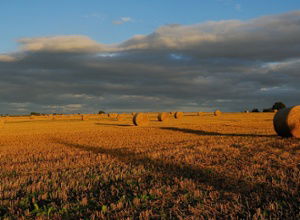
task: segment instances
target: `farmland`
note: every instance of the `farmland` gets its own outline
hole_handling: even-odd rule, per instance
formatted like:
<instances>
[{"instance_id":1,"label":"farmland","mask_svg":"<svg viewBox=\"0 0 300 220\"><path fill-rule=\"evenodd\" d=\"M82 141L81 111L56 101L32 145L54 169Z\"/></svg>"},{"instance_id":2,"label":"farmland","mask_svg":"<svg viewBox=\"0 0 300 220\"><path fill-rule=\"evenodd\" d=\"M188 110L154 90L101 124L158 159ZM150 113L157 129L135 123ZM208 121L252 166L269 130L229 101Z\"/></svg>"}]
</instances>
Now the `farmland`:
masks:
<instances>
[{"instance_id":1,"label":"farmland","mask_svg":"<svg viewBox=\"0 0 300 220\"><path fill-rule=\"evenodd\" d=\"M300 147L299 138L281 138L276 135L272 124L274 113L224 113L218 117L210 113L204 113L199 116L193 113L186 113L182 119L172 119L161 122L157 120L157 114L150 114L150 123L146 126L133 126L132 115L127 115L121 120L106 117L102 118L88 118L84 120L69 119L51 120L39 118L18 120L7 120L0 132L0 218L39 218L43 219L82 218L94 219L117 218L136 218L147 219L151 217L164 219L177 218L249 218L264 219L274 218L293 219L300 218L299 204L300 200L299 194L300 182L299 175Z\"/></svg>"}]
</instances>

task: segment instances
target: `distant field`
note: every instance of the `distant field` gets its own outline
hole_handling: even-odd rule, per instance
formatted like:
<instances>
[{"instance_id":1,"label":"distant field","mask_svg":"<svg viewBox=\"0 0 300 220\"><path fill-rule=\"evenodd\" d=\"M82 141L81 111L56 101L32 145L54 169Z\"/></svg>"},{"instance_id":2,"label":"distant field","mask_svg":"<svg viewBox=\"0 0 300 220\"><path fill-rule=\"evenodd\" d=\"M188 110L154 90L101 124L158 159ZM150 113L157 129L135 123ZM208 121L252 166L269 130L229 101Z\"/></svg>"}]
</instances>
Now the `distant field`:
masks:
<instances>
[{"instance_id":1,"label":"distant field","mask_svg":"<svg viewBox=\"0 0 300 220\"><path fill-rule=\"evenodd\" d=\"M70 218L104 219L109 218L137 218L146 219L151 217L164 219L177 218L253 218L268 219L272 218L293 219L300 218L300 198L299 194L300 184L300 139L282 139L275 134L272 123L274 113L228 113L216 117L207 112L200 116L190 113L180 120L172 119L166 122L159 122L155 114L151 114L149 127L132 126L132 115L128 115L121 121L108 118L91 118L83 121L67 119L53 120L9 120L0 131L0 219L14 217L33 218L37 217L53 219Z\"/></svg>"}]
</instances>

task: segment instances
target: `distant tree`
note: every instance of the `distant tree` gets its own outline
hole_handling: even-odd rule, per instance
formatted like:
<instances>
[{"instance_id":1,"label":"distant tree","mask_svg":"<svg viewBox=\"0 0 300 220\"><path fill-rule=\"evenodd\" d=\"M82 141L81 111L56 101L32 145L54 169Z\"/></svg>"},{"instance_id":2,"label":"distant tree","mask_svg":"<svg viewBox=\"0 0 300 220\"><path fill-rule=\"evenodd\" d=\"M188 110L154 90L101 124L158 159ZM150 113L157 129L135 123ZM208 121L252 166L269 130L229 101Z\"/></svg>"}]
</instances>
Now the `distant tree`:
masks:
<instances>
[{"instance_id":1,"label":"distant tree","mask_svg":"<svg viewBox=\"0 0 300 220\"><path fill-rule=\"evenodd\" d=\"M264 111L262 112L273 112L275 111L271 108L267 108L262 110Z\"/></svg>"},{"instance_id":2,"label":"distant tree","mask_svg":"<svg viewBox=\"0 0 300 220\"><path fill-rule=\"evenodd\" d=\"M31 112L30 115L42 115L39 113L35 112Z\"/></svg>"},{"instance_id":3,"label":"distant tree","mask_svg":"<svg viewBox=\"0 0 300 220\"><path fill-rule=\"evenodd\" d=\"M106 113L102 110L101 110L97 113L100 114L104 114Z\"/></svg>"},{"instance_id":4,"label":"distant tree","mask_svg":"<svg viewBox=\"0 0 300 220\"><path fill-rule=\"evenodd\" d=\"M261 112L256 108L255 108L251 111L254 112Z\"/></svg>"},{"instance_id":5,"label":"distant tree","mask_svg":"<svg viewBox=\"0 0 300 220\"><path fill-rule=\"evenodd\" d=\"M287 107L286 106L284 103L280 102L276 102L276 104L275 102L272 108L272 110L279 110Z\"/></svg>"}]
</instances>

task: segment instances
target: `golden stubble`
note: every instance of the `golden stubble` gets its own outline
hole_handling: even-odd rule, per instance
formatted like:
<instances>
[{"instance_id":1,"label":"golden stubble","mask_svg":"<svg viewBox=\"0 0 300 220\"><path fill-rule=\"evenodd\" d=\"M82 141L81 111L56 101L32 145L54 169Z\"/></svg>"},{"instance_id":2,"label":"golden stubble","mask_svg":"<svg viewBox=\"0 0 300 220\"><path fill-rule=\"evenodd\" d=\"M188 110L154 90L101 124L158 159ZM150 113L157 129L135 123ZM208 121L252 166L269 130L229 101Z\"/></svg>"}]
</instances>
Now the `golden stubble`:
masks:
<instances>
[{"instance_id":1,"label":"golden stubble","mask_svg":"<svg viewBox=\"0 0 300 220\"><path fill-rule=\"evenodd\" d=\"M38 218L45 219L82 218L99 219L112 218L117 219L130 217L145 219L150 218L223 218L227 216L245 218L299 218L299 139L284 139L279 137L274 133L272 122L274 113L224 114L220 117L214 117L213 113L187 114L180 121L172 118L162 123L157 120L157 113L148 113L149 125L140 127L133 125L131 114L127 114L122 121L107 117L90 117L82 122L79 115L64 117L58 116L56 120L46 119L8 120L0 131L0 218Z\"/></svg>"}]
</instances>

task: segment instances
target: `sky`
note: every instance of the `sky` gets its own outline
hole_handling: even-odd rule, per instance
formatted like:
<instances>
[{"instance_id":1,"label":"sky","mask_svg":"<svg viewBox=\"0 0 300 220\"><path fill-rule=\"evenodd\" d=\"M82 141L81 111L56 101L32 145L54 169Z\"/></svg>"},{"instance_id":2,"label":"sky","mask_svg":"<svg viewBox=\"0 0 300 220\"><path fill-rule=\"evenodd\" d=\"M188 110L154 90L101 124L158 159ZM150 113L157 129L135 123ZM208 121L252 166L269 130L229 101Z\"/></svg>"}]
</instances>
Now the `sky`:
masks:
<instances>
[{"instance_id":1,"label":"sky","mask_svg":"<svg viewBox=\"0 0 300 220\"><path fill-rule=\"evenodd\" d=\"M54 0L50 1L32 0L0 0L0 114L25 114L32 111L50 113L56 112L69 113L81 112L85 113L96 112L100 110L121 112L130 111L212 111L217 108L226 111L239 111L271 107L274 102L281 101L290 106L299 104L300 86L300 0L267 0L263 1L229 0L159 0L121 0L102 1L98 0Z\"/></svg>"}]
</instances>

